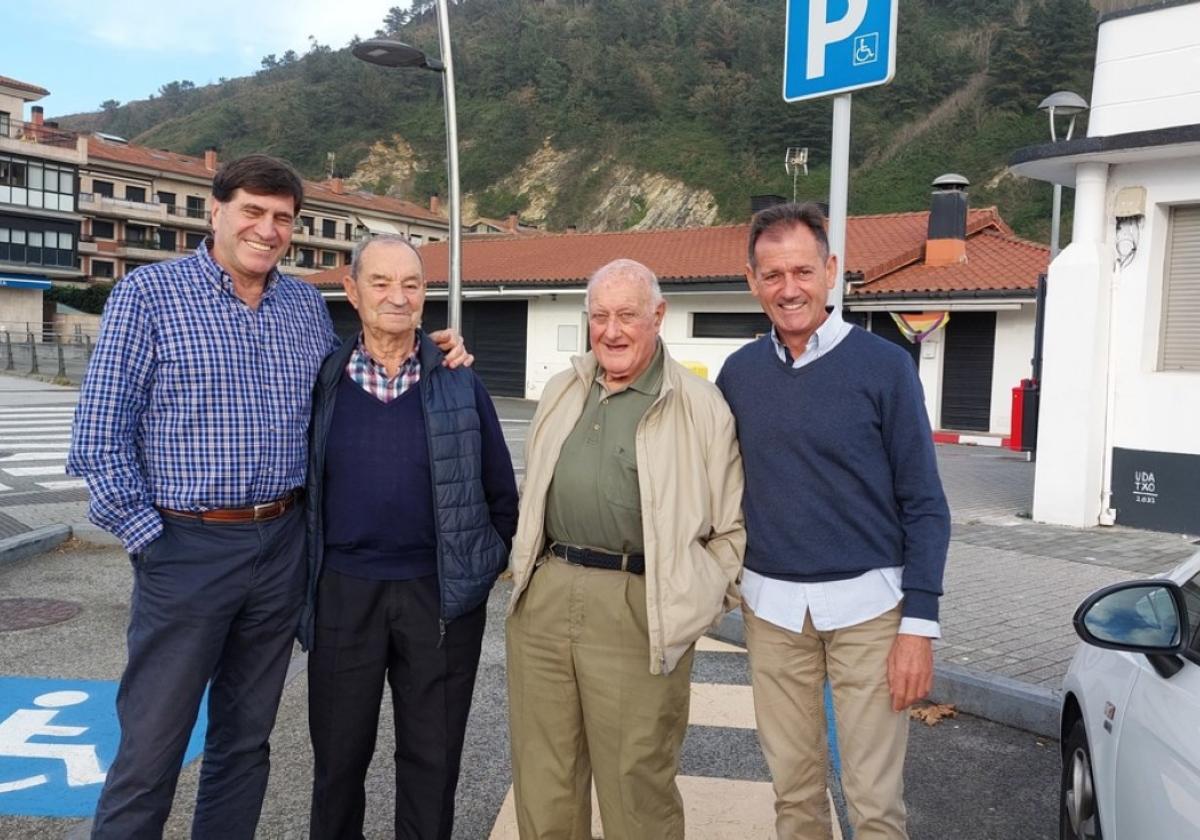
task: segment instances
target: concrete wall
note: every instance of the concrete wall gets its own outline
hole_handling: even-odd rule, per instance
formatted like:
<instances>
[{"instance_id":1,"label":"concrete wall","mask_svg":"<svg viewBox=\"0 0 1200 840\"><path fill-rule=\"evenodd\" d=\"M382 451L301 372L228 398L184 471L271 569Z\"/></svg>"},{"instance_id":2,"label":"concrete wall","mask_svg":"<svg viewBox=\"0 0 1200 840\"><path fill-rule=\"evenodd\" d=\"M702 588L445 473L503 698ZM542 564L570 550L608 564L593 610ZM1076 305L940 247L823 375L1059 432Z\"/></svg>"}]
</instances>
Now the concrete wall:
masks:
<instances>
[{"instance_id":1,"label":"concrete wall","mask_svg":"<svg viewBox=\"0 0 1200 840\"><path fill-rule=\"evenodd\" d=\"M1106 21L1099 29L1088 132L1090 136L1105 136L1166 127L1200 123L1200 3L1190 3Z\"/></svg>"},{"instance_id":2,"label":"concrete wall","mask_svg":"<svg viewBox=\"0 0 1200 840\"><path fill-rule=\"evenodd\" d=\"M1137 252L1131 263L1117 274L1112 328L1115 372L1113 446L1167 452L1200 454L1200 435L1196 432L1200 413L1200 372L1159 370L1165 254L1170 205L1200 203L1200 172L1194 159L1167 162L1116 167L1111 171L1108 194L1109 204L1122 187L1141 186L1147 190L1147 214L1139 235Z\"/></svg>"},{"instance_id":3,"label":"concrete wall","mask_svg":"<svg viewBox=\"0 0 1200 840\"><path fill-rule=\"evenodd\" d=\"M14 341L25 341L27 326L35 334L35 340L40 341L42 337L43 307L43 292L39 289L0 288L0 330L11 333Z\"/></svg>"},{"instance_id":4,"label":"concrete wall","mask_svg":"<svg viewBox=\"0 0 1200 840\"><path fill-rule=\"evenodd\" d=\"M1033 303L1023 304L1019 310L1007 310L997 312L994 361L993 366L991 409L989 431L994 434L1009 435L1011 430L1012 390L1021 380L1031 376L1031 361L1033 353L1036 307Z\"/></svg>"}]
</instances>

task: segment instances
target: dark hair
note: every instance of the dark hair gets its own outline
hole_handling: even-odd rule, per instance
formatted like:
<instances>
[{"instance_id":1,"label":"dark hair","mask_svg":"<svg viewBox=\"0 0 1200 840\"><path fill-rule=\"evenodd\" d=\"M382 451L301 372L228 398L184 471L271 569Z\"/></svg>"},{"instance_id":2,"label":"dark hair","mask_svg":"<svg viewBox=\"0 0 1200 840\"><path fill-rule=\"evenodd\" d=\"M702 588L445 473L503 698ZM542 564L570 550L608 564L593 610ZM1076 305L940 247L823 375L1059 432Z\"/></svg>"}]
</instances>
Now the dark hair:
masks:
<instances>
[{"instance_id":1,"label":"dark hair","mask_svg":"<svg viewBox=\"0 0 1200 840\"><path fill-rule=\"evenodd\" d=\"M303 202L304 193L302 180L293 167L283 160L263 154L250 154L223 164L215 174L212 186L212 193L215 199L222 202L229 201L238 188L259 195L292 195L294 202L294 211L298 212Z\"/></svg>"},{"instance_id":2,"label":"dark hair","mask_svg":"<svg viewBox=\"0 0 1200 840\"><path fill-rule=\"evenodd\" d=\"M755 249L757 242L763 234L777 225L789 227L802 226L807 227L816 239L822 260L827 260L830 252L829 244L825 226L826 217L820 205L812 202L802 204L789 202L770 206L753 215L750 228L748 251L748 261L751 267L756 267Z\"/></svg>"}]
</instances>

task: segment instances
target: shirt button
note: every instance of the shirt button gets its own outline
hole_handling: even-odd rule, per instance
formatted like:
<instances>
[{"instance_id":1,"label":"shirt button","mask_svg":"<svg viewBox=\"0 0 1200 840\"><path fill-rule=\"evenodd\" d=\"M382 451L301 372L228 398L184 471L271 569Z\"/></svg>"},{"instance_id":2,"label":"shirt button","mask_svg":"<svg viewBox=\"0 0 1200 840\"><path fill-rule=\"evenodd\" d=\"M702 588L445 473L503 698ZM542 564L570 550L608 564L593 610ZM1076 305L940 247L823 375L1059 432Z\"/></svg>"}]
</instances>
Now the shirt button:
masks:
<instances>
[{"instance_id":1,"label":"shirt button","mask_svg":"<svg viewBox=\"0 0 1200 840\"><path fill-rule=\"evenodd\" d=\"M598 424L594 424L593 429L597 431L600 430L600 425Z\"/></svg>"},{"instance_id":2,"label":"shirt button","mask_svg":"<svg viewBox=\"0 0 1200 840\"><path fill-rule=\"evenodd\" d=\"M601 403L603 405L607 405L609 401L607 398L605 399L603 399Z\"/></svg>"}]
</instances>

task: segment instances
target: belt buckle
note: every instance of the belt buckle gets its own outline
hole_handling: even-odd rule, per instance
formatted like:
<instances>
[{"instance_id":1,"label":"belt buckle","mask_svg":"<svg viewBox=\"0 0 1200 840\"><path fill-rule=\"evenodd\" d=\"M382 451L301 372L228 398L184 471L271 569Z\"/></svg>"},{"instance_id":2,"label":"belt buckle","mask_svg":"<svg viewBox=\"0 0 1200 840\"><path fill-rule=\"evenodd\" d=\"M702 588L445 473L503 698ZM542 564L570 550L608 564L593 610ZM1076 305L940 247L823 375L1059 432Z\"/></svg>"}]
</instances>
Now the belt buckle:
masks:
<instances>
[{"instance_id":1,"label":"belt buckle","mask_svg":"<svg viewBox=\"0 0 1200 840\"><path fill-rule=\"evenodd\" d=\"M278 500L273 502L255 504L252 509L254 519L259 520L267 517L276 512L279 504Z\"/></svg>"}]
</instances>

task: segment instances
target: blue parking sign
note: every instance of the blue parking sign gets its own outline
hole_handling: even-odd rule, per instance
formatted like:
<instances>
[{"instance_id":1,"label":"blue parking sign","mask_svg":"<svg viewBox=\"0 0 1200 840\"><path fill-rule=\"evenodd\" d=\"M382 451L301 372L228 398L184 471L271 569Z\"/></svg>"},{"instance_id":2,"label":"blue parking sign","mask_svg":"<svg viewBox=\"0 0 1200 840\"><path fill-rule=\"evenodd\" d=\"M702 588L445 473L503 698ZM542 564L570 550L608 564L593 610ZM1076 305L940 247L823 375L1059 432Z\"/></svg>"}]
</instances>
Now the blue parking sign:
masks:
<instances>
[{"instance_id":1,"label":"blue parking sign","mask_svg":"<svg viewBox=\"0 0 1200 840\"><path fill-rule=\"evenodd\" d=\"M893 78L895 70L898 0L788 0L785 50L783 98L790 102L836 94L887 83Z\"/></svg>"},{"instance_id":2,"label":"blue parking sign","mask_svg":"<svg viewBox=\"0 0 1200 840\"><path fill-rule=\"evenodd\" d=\"M109 766L115 757L120 735L115 706L117 682L29 678L0 677L0 814L48 817L83 817L92 815ZM186 750L185 762L197 757L203 748L204 703ZM164 703L175 702L169 697L162 697Z\"/></svg>"}]
</instances>

